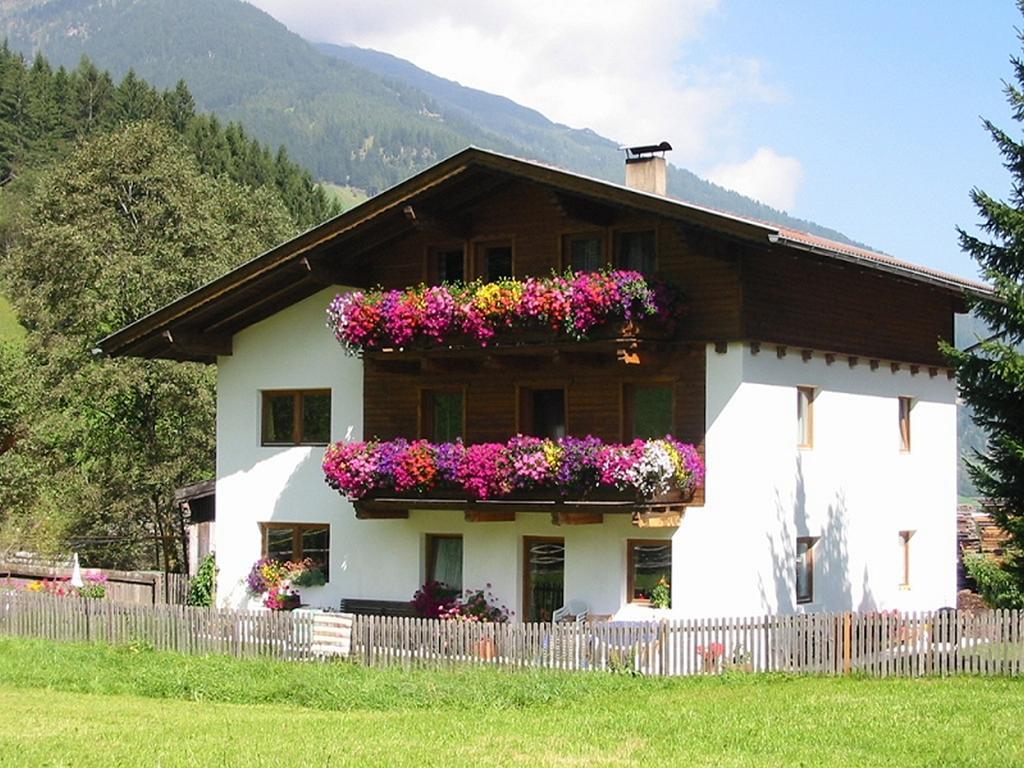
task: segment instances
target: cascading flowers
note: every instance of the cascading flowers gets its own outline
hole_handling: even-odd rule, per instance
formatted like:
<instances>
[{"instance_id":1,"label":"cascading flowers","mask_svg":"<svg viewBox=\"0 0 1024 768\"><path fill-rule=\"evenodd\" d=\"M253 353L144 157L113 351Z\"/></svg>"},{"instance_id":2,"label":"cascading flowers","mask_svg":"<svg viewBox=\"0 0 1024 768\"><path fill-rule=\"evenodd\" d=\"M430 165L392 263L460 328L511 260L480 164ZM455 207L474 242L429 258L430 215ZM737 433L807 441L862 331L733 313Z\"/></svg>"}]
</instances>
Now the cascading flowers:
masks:
<instances>
[{"instance_id":1,"label":"cascading flowers","mask_svg":"<svg viewBox=\"0 0 1024 768\"><path fill-rule=\"evenodd\" d=\"M679 490L688 495L704 482L704 463L694 447L669 437L635 441L629 444L606 444L594 436L550 440L518 435L505 443L485 443L465 446L461 442L434 444L421 440L411 442L404 440L336 443L327 449L322 465L328 485L354 501L379 492L428 493L438 489L462 492L472 499L502 498L518 490L549 489L565 496L579 495L596 488L613 488L648 497Z\"/></svg>"},{"instance_id":2,"label":"cascading flowers","mask_svg":"<svg viewBox=\"0 0 1024 768\"><path fill-rule=\"evenodd\" d=\"M546 278L506 279L490 283L476 282L413 287L406 290L357 291L337 296L328 307L328 325L347 352L354 355L369 350L400 346L417 341L442 344L467 336L485 346L500 331L508 329L548 328L555 333L582 340L590 331L609 322L656 318L669 326L686 311L679 293L664 284L647 281L638 271L610 270L599 272L567 273Z\"/></svg>"}]
</instances>

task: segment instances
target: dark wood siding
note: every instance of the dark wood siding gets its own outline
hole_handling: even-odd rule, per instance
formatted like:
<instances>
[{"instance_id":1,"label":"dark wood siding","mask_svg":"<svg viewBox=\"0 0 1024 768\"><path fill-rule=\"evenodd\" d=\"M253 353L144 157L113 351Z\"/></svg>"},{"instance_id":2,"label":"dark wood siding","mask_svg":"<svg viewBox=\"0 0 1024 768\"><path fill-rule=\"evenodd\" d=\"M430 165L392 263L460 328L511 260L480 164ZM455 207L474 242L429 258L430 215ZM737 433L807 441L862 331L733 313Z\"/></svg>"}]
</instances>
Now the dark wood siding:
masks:
<instances>
[{"instance_id":1,"label":"dark wood siding","mask_svg":"<svg viewBox=\"0 0 1024 768\"><path fill-rule=\"evenodd\" d=\"M743 261L743 316L746 338L876 358L943 366L944 360L938 349L939 339L951 340L953 330L953 300L947 293L861 268L822 262L811 256L794 255L766 249L752 250Z\"/></svg>"}]
</instances>

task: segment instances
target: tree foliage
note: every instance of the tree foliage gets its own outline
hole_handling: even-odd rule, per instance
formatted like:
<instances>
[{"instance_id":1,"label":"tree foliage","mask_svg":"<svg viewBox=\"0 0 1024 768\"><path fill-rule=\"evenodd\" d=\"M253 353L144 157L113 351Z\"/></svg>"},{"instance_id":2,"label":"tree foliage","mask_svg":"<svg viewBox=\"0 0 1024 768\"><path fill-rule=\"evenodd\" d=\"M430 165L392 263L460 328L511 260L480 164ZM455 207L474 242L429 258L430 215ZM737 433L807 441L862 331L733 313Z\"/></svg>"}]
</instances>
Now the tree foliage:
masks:
<instances>
[{"instance_id":1,"label":"tree foliage","mask_svg":"<svg viewBox=\"0 0 1024 768\"><path fill-rule=\"evenodd\" d=\"M307 171L297 166L283 149L275 152L249 136L239 123L223 124L213 116L197 113L193 96L183 80L163 92L153 87L130 69L119 84L84 57L70 73L63 68L53 70L45 58L38 54L30 65L21 55L11 51L5 42L0 48L0 184L21 178L27 171L47 165L66 152L74 141L136 121L150 121L162 124L185 139L204 173L225 176L254 189L265 188L277 192L289 211L298 230L309 228L338 213L337 207Z\"/></svg>"},{"instance_id":2,"label":"tree foliage","mask_svg":"<svg viewBox=\"0 0 1024 768\"><path fill-rule=\"evenodd\" d=\"M126 567L153 560L152 547L159 549L161 562L176 567L184 556L182 520L172 501L173 489L213 473L215 423L213 371L205 366L133 359L100 359L90 352L98 339L207 281L292 234L294 222L271 188L249 189L225 177L205 175L183 139L162 123L140 122L86 140L41 176L29 204L25 223L7 259L5 274L14 305L29 332L25 350L40 392L26 449L10 452L38 463L34 492L20 502L40 516L62 520L65 539L95 564Z\"/></svg>"},{"instance_id":3,"label":"tree foliage","mask_svg":"<svg viewBox=\"0 0 1024 768\"><path fill-rule=\"evenodd\" d=\"M992 296L974 296L971 309L993 330L993 335L967 351L946 350L957 370L960 393L972 409L975 422L988 435L987 446L969 464L970 474L995 521L1011 537L1002 566L1020 588L1024 588L1024 353L1021 346L1024 341L1024 143L986 119L984 123L1014 180L1008 200L999 200L976 188L970 194L981 218L982 238L959 229L960 246L978 262L984 275L994 288ZM1016 122L1024 122L1024 59L1013 57L1014 81L1005 84L1005 93Z\"/></svg>"}]
</instances>

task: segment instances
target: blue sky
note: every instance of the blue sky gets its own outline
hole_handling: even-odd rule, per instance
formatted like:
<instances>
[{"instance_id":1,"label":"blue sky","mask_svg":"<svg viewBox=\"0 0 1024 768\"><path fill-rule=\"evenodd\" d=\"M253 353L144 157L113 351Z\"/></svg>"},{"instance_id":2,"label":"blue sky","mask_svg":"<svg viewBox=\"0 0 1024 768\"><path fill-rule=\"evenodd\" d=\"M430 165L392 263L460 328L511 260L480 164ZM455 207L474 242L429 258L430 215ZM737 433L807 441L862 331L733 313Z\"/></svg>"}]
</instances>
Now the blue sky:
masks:
<instances>
[{"instance_id":1,"label":"blue sky","mask_svg":"<svg viewBox=\"0 0 1024 768\"><path fill-rule=\"evenodd\" d=\"M514 0L491 4L472 0L433 0L429 3L347 0L250 0L308 39L361 45L393 53L443 77L509 97L573 127L588 127L627 145L669 140L674 146L671 162L906 260L966 276L976 276L975 264L959 251L954 226L973 227L978 219L967 194L973 185L1003 197L1010 181L980 121L982 115L1020 134L1010 120L1000 81L1011 76L1009 57L1021 50L1014 29L1023 19L1010 0L843 0L757 2L753 0L647 0L625 5L617 0L560 0L556 3Z\"/></svg>"},{"instance_id":2,"label":"blue sky","mask_svg":"<svg viewBox=\"0 0 1024 768\"><path fill-rule=\"evenodd\" d=\"M1015 129L1002 93L1002 80L1011 78L1009 58L1020 50L1014 29L1022 20L1012 3L802 2L779 4L745 1L723 3L711 18L698 44L686 51L678 66L737 50L764 63L763 77L784 91L781 99L747 113L741 140L760 142L799 159L805 173L793 213L826 224L898 257L970 277L976 274L975 265L958 247L953 226L973 227L978 218L967 194L973 185L1003 197L1010 180L981 121L981 115L1008 129Z\"/></svg>"}]
</instances>

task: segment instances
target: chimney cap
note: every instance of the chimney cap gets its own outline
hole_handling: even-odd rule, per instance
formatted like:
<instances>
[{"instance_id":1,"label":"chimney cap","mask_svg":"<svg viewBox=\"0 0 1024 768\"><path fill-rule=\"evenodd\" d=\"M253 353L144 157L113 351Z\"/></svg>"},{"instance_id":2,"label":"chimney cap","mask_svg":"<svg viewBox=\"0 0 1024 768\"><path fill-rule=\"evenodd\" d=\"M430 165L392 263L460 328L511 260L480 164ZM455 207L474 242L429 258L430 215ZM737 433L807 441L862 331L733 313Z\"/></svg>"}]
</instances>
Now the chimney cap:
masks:
<instances>
[{"instance_id":1,"label":"chimney cap","mask_svg":"<svg viewBox=\"0 0 1024 768\"><path fill-rule=\"evenodd\" d=\"M634 159L641 159L647 156L653 156L657 151L662 153L673 150L671 146L667 141L663 141L655 145L646 145L631 147L619 147L627 153L627 160Z\"/></svg>"}]
</instances>

